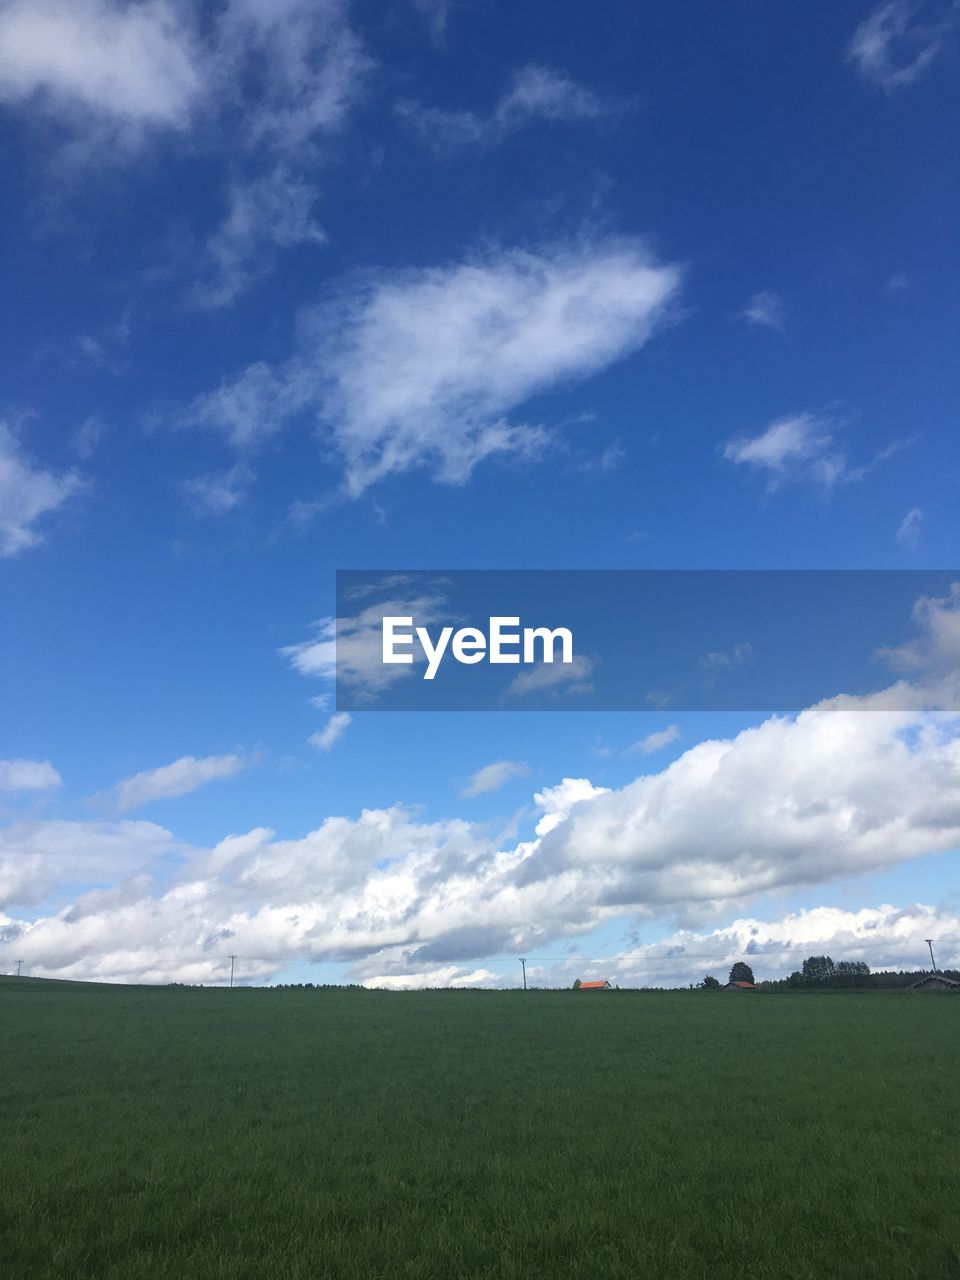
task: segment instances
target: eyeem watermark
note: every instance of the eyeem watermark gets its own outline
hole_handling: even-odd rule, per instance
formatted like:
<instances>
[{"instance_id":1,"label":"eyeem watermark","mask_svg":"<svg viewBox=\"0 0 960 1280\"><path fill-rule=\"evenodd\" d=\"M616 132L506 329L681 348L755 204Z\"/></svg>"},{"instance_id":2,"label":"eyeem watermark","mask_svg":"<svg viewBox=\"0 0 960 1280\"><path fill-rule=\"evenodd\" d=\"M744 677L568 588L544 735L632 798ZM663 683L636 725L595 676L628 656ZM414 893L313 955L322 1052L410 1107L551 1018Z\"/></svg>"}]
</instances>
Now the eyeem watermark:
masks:
<instances>
[{"instance_id":1,"label":"eyeem watermark","mask_svg":"<svg viewBox=\"0 0 960 1280\"><path fill-rule=\"evenodd\" d=\"M486 630L470 626L458 628L442 626L434 638L427 626L414 626L413 616L384 616L382 620L382 662L386 665L414 663L413 646L416 639L428 660L422 679L434 680L447 653L458 663L470 666L486 661L496 665L574 664L574 646L572 630L564 627L522 627L520 616L490 616Z\"/></svg>"},{"instance_id":2,"label":"eyeem watermark","mask_svg":"<svg viewBox=\"0 0 960 1280\"><path fill-rule=\"evenodd\" d=\"M918 706L960 712L960 570L611 571L378 570L337 572L336 619L319 622L315 639L300 647L301 661L322 678L335 662L337 710L430 711L579 710L669 713L684 711L791 712L822 704L893 710Z\"/></svg>"}]
</instances>

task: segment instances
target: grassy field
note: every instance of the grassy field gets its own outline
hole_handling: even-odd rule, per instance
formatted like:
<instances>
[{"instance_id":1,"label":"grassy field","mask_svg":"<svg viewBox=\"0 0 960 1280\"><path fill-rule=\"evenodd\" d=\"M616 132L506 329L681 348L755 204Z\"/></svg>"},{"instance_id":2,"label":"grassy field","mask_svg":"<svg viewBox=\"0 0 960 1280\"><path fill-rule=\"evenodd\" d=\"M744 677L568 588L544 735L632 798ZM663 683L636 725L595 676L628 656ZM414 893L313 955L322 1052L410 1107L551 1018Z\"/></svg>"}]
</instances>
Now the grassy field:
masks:
<instances>
[{"instance_id":1,"label":"grassy field","mask_svg":"<svg viewBox=\"0 0 960 1280\"><path fill-rule=\"evenodd\" d=\"M0 1272L9 1279L132 1280L214 1277L249 1280L557 1278L781 1277L793 1280L928 1280L960 1276L960 998L949 995L734 996L723 993L442 992L397 994L351 991L127 988L0 979L1 1061Z\"/></svg>"}]
</instances>

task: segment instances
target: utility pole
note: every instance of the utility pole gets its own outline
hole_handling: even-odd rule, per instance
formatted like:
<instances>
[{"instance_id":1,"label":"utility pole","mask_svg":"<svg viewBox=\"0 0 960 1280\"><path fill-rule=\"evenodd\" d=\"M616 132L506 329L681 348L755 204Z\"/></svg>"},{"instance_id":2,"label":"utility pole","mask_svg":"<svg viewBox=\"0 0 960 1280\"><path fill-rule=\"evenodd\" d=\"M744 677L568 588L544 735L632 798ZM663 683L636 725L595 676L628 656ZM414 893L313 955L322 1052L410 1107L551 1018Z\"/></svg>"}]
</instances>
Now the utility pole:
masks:
<instances>
[{"instance_id":1,"label":"utility pole","mask_svg":"<svg viewBox=\"0 0 960 1280\"><path fill-rule=\"evenodd\" d=\"M21 975L22 960L18 960L17 965L17 975L18 979Z\"/></svg>"},{"instance_id":2,"label":"utility pole","mask_svg":"<svg viewBox=\"0 0 960 1280\"><path fill-rule=\"evenodd\" d=\"M231 960L230 989L234 988L233 987L234 981L234 969L235 961L237 957L231 954L230 958Z\"/></svg>"},{"instance_id":3,"label":"utility pole","mask_svg":"<svg viewBox=\"0 0 960 1280\"><path fill-rule=\"evenodd\" d=\"M932 939L925 939L928 945L930 952L931 961L933 973L936 974L938 971L935 963L934 954L932 948Z\"/></svg>"},{"instance_id":4,"label":"utility pole","mask_svg":"<svg viewBox=\"0 0 960 1280\"><path fill-rule=\"evenodd\" d=\"M525 968L525 958L521 958L521 963L523 971L523 988L526 992L527 986Z\"/></svg>"}]
</instances>

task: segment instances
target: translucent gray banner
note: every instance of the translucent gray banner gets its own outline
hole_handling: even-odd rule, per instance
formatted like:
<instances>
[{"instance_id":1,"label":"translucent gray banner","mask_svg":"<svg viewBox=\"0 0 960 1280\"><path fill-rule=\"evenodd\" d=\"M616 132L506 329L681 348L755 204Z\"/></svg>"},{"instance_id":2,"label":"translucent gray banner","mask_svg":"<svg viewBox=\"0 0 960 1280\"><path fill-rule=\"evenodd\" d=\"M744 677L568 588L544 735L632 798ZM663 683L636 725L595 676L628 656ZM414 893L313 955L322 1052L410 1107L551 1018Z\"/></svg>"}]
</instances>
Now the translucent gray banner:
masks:
<instances>
[{"instance_id":1,"label":"translucent gray banner","mask_svg":"<svg viewBox=\"0 0 960 1280\"><path fill-rule=\"evenodd\" d=\"M831 698L868 709L960 708L960 571L737 571L349 571L337 573L336 702L339 710L641 710L794 711Z\"/></svg>"}]
</instances>

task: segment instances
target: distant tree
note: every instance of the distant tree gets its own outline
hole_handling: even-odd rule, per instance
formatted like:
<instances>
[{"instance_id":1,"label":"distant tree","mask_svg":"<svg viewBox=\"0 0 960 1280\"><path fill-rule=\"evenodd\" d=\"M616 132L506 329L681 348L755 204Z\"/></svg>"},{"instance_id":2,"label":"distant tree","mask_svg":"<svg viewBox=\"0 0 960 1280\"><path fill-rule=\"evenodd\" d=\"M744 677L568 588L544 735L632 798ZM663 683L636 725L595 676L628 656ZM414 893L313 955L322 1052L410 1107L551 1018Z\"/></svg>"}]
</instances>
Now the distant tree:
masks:
<instances>
[{"instance_id":1,"label":"distant tree","mask_svg":"<svg viewBox=\"0 0 960 1280\"><path fill-rule=\"evenodd\" d=\"M704 977L702 986L706 989L718 989L721 985L718 979L709 974Z\"/></svg>"},{"instance_id":2,"label":"distant tree","mask_svg":"<svg viewBox=\"0 0 960 1280\"><path fill-rule=\"evenodd\" d=\"M744 962L740 961L734 964L731 968L728 981L733 982L747 982L753 984L755 981L753 972L750 966Z\"/></svg>"},{"instance_id":3,"label":"distant tree","mask_svg":"<svg viewBox=\"0 0 960 1280\"><path fill-rule=\"evenodd\" d=\"M578 978L573 981L573 989L575 990L580 988L581 984L581 980Z\"/></svg>"},{"instance_id":4,"label":"distant tree","mask_svg":"<svg viewBox=\"0 0 960 1280\"><path fill-rule=\"evenodd\" d=\"M802 970L802 978L805 986L823 986L830 985L836 974L836 968L831 957L823 955L809 957L803 961Z\"/></svg>"}]
</instances>

